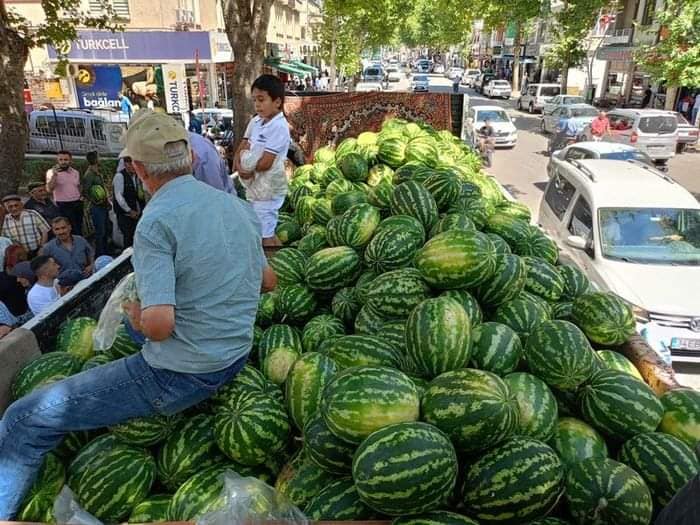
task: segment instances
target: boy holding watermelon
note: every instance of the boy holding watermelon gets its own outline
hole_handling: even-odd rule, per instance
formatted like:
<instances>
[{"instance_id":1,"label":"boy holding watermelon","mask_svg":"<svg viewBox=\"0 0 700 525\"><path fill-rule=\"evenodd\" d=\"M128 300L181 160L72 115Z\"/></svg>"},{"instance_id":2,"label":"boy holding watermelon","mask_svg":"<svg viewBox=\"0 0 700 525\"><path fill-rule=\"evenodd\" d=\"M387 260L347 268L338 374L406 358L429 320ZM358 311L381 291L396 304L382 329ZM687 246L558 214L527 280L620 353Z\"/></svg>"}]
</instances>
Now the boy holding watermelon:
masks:
<instances>
[{"instance_id":1,"label":"boy holding watermelon","mask_svg":"<svg viewBox=\"0 0 700 525\"><path fill-rule=\"evenodd\" d=\"M87 152L86 159L88 163L88 167L84 173L81 185L83 199L87 206L86 214L91 220L94 227L95 237L95 255L100 256L108 253L108 229L109 220L108 215L110 203L106 182L100 170L98 152Z\"/></svg>"}]
</instances>

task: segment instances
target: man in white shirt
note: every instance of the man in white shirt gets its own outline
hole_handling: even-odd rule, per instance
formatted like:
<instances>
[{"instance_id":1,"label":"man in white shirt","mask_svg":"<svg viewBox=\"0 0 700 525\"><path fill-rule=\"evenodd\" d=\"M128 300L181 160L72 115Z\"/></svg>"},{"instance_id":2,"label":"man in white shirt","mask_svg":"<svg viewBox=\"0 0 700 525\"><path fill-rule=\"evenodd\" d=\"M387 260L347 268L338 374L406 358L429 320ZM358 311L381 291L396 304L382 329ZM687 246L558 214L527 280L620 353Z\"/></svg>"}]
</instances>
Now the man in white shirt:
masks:
<instances>
[{"instance_id":1,"label":"man in white shirt","mask_svg":"<svg viewBox=\"0 0 700 525\"><path fill-rule=\"evenodd\" d=\"M124 164L124 169L120 170L113 178L114 210L117 217L118 226L123 236L123 247L126 248L132 246L135 231L138 220L145 206L145 196L140 182L133 167L132 159L127 156L123 156L121 160Z\"/></svg>"},{"instance_id":2,"label":"man in white shirt","mask_svg":"<svg viewBox=\"0 0 700 525\"><path fill-rule=\"evenodd\" d=\"M28 293L27 300L30 309L34 315L37 315L47 308L60 297L59 293L55 285L55 281L59 273L59 266L53 258L49 256L41 255L34 258L31 262L31 268L37 277L37 281Z\"/></svg>"},{"instance_id":3,"label":"man in white shirt","mask_svg":"<svg viewBox=\"0 0 700 525\"><path fill-rule=\"evenodd\" d=\"M700 91L695 97L694 104L692 110L692 114L691 123L692 125L697 127L700 123L698 120L698 115L700 112Z\"/></svg>"}]
</instances>

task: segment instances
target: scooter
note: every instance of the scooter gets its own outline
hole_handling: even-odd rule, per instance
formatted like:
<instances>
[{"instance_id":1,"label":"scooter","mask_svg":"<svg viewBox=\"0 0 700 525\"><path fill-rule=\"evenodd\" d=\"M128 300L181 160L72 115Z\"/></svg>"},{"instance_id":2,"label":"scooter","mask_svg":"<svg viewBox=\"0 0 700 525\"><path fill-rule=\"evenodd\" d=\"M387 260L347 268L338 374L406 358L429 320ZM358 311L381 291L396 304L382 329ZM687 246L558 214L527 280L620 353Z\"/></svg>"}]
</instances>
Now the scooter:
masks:
<instances>
[{"instance_id":1,"label":"scooter","mask_svg":"<svg viewBox=\"0 0 700 525\"><path fill-rule=\"evenodd\" d=\"M478 135L479 141L477 145L479 153L481 157L483 166L486 167L491 167L493 164L493 159L495 152L495 144L493 140L488 137Z\"/></svg>"}]
</instances>

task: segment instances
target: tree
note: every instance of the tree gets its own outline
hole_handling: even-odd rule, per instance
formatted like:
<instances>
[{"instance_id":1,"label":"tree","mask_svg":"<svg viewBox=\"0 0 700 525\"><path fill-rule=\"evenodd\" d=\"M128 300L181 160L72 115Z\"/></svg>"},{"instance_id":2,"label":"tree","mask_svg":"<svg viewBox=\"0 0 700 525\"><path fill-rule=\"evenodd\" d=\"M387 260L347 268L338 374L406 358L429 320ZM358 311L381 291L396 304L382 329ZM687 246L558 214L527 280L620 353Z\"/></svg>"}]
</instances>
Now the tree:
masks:
<instances>
[{"instance_id":1,"label":"tree","mask_svg":"<svg viewBox=\"0 0 700 525\"><path fill-rule=\"evenodd\" d=\"M454 2L447 0L417 0L414 4L413 10L409 16L405 17L398 35L404 44L410 47L422 45L439 52L445 51L451 47L461 44L469 40L473 18L471 11L454 7Z\"/></svg>"},{"instance_id":2,"label":"tree","mask_svg":"<svg viewBox=\"0 0 700 525\"><path fill-rule=\"evenodd\" d=\"M222 6L227 36L235 58L236 69L232 82L232 88L234 123L234 136L236 145L242 140L248 121L255 111L250 94L250 88L256 78L262 70L266 51L267 33L271 8L275 0L223 0Z\"/></svg>"},{"instance_id":3,"label":"tree","mask_svg":"<svg viewBox=\"0 0 700 525\"><path fill-rule=\"evenodd\" d=\"M23 92L24 84L24 67L31 49L49 44L60 50L63 44L67 44L76 39L78 27L89 27L99 29L117 30L121 27L111 8L106 2L103 6L103 14L99 16L92 16L80 11L81 0L40 0L44 13L44 20L36 25L6 6L4 0L0 0L0 94L0 175L0 195L17 191L21 178L27 141L27 126L25 117Z\"/></svg>"}]
</instances>

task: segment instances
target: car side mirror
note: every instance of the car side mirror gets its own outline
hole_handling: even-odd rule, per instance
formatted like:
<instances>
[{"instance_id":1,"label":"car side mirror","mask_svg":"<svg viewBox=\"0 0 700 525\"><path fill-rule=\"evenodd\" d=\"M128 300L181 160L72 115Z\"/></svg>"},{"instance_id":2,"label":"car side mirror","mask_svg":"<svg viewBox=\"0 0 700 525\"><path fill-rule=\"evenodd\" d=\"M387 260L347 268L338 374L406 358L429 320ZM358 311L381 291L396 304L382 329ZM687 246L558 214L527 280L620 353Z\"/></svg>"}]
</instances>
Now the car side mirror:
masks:
<instances>
[{"instance_id":1,"label":"car side mirror","mask_svg":"<svg viewBox=\"0 0 700 525\"><path fill-rule=\"evenodd\" d=\"M567 237L566 242L569 246L576 249L585 250L587 247L587 241L583 237L576 235L571 235Z\"/></svg>"},{"instance_id":2,"label":"car side mirror","mask_svg":"<svg viewBox=\"0 0 700 525\"><path fill-rule=\"evenodd\" d=\"M516 122L516 118L514 117L510 117L511 122L515 123Z\"/></svg>"}]
</instances>

